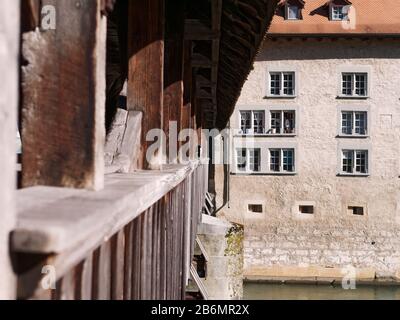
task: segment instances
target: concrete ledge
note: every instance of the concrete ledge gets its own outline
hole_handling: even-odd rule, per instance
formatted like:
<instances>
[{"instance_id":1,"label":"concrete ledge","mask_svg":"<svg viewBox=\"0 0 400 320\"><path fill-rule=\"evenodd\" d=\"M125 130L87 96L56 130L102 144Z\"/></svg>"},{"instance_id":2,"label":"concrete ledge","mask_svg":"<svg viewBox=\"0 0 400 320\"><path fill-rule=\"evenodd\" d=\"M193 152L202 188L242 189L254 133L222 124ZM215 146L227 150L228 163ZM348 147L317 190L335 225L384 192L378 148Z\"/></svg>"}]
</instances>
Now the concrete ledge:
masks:
<instances>
[{"instance_id":1,"label":"concrete ledge","mask_svg":"<svg viewBox=\"0 0 400 320\"><path fill-rule=\"evenodd\" d=\"M306 282L329 282L342 280L344 276L342 272L342 268L330 268L318 266L301 267L291 266L275 266L271 267L254 267L244 270L244 277L246 281L282 281L289 282L287 281ZM376 277L376 273L375 269L369 268L362 268L360 269L356 269L356 277L357 281L374 281Z\"/></svg>"}]
</instances>

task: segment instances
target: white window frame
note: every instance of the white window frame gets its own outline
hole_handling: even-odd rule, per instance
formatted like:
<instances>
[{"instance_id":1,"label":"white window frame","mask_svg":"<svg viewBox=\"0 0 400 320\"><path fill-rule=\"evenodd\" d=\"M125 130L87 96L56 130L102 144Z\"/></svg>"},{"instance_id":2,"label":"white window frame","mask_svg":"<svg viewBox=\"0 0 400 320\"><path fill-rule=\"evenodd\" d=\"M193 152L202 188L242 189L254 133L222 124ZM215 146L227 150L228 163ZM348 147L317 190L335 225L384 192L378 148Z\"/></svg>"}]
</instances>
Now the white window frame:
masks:
<instances>
[{"instance_id":1,"label":"white window frame","mask_svg":"<svg viewBox=\"0 0 400 320\"><path fill-rule=\"evenodd\" d=\"M262 152L261 148L256 147L252 148L238 147L235 150L235 166L236 170L235 171L240 174L257 174L261 173L262 169ZM239 150L245 150L246 152L245 158L246 160L246 165L244 170L239 169L239 163L238 154ZM253 165L251 163L251 159L252 159L251 155L251 151L255 151L257 150L258 152L258 170L256 171L251 169Z\"/></svg>"},{"instance_id":2,"label":"white window frame","mask_svg":"<svg viewBox=\"0 0 400 320\"><path fill-rule=\"evenodd\" d=\"M371 121L372 121L371 117L370 106L360 105L342 105L338 107L338 128L337 137L339 138L360 139L364 139L368 138L371 134ZM356 122L355 115L355 114L359 113L366 113L366 120L365 127L366 131L365 134L359 134L355 132L355 126ZM351 113L352 117L351 121L352 127L351 134L347 134L342 132L343 126L342 120L343 118L343 113Z\"/></svg>"},{"instance_id":3,"label":"white window frame","mask_svg":"<svg viewBox=\"0 0 400 320\"><path fill-rule=\"evenodd\" d=\"M269 173L276 174L295 174L297 166L296 165L296 148L277 148L272 147L268 148L268 169ZM289 150L293 152L293 160L292 158L293 166L293 170L291 171L284 170L284 152ZM279 153L279 171L275 171L271 169L272 162L271 161L271 155L272 151L278 151Z\"/></svg>"},{"instance_id":4,"label":"white window frame","mask_svg":"<svg viewBox=\"0 0 400 320\"><path fill-rule=\"evenodd\" d=\"M276 98L292 98L296 97L297 92L297 88L296 84L297 84L296 72L294 71L277 71L269 70L268 73L268 88L267 97ZM292 77L292 86L293 94L284 94L284 81L285 83L284 76L287 75L291 75ZM272 91L272 75L279 75L279 94L274 94L270 91Z\"/></svg>"},{"instance_id":5,"label":"white window frame","mask_svg":"<svg viewBox=\"0 0 400 320\"><path fill-rule=\"evenodd\" d=\"M290 3L286 3L285 8L285 19L288 20L295 21L297 20L301 20L301 8L299 6L295 5L291 5ZM290 7L296 7L297 9L297 14L296 18L290 18L290 14L289 16L290 11Z\"/></svg>"},{"instance_id":6,"label":"white window frame","mask_svg":"<svg viewBox=\"0 0 400 320\"><path fill-rule=\"evenodd\" d=\"M295 136L297 132L297 110L295 109L279 109L281 110L275 109L270 109L269 112L269 117L267 134L272 135L276 135L281 136L279 135L286 136ZM293 115L293 119L294 125L293 132L285 132L285 128L284 117L286 113L292 113ZM280 115L280 132L273 132L274 129L276 129L276 128L272 128L272 114L274 113L279 113Z\"/></svg>"},{"instance_id":7,"label":"white window frame","mask_svg":"<svg viewBox=\"0 0 400 320\"><path fill-rule=\"evenodd\" d=\"M350 176L369 176L370 174L370 150L365 148L342 148L340 151L340 171L339 175ZM365 163L366 169L366 173L357 171L357 153L362 153L366 153L366 165ZM352 169L352 172L346 172L343 170L344 162L344 156L345 152L348 152L352 154L352 161L351 165Z\"/></svg>"},{"instance_id":8,"label":"white window frame","mask_svg":"<svg viewBox=\"0 0 400 320\"><path fill-rule=\"evenodd\" d=\"M367 98L369 94L369 76L368 72L342 72L341 75L341 82L340 95L341 97L345 97L354 98L354 97L359 98ZM356 93L357 90L356 85L356 77L361 75L366 77L365 78L365 95L361 95ZM346 76L351 76L351 95L343 93L344 88L343 83L344 85L343 77Z\"/></svg>"},{"instance_id":9,"label":"white window frame","mask_svg":"<svg viewBox=\"0 0 400 320\"><path fill-rule=\"evenodd\" d=\"M242 135L262 135L266 133L266 114L265 110L253 109L240 109L238 114L239 118L238 120L239 122L239 134ZM255 121L255 113L259 113L263 114L263 129L261 133L260 132L256 132L254 123ZM243 132L242 125L242 114L245 113L250 113L250 127L247 132Z\"/></svg>"},{"instance_id":10,"label":"white window frame","mask_svg":"<svg viewBox=\"0 0 400 320\"><path fill-rule=\"evenodd\" d=\"M346 136L368 136L368 112L366 111L356 111L345 110L341 111L341 135ZM343 124L343 118L344 114L349 114L351 118L350 119L351 123L350 124L351 133L347 133L343 132L344 127ZM364 125L363 130L364 128L364 133L357 133L357 114L363 114L365 118L364 119Z\"/></svg>"},{"instance_id":11,"label":"white window frame","mask_svg":"<svg viewBox=\"0 0 400 320\"><path fill-rule=\"evenodd\" d=\"M332 3L331 2L330 9L330 20L335 21L345 21L349 19L349 11L350 5L340 5ZM337 8L341 8L343 17L339 18L341 17L335 16L334 10Z\"/></svg>"}]
</instances>

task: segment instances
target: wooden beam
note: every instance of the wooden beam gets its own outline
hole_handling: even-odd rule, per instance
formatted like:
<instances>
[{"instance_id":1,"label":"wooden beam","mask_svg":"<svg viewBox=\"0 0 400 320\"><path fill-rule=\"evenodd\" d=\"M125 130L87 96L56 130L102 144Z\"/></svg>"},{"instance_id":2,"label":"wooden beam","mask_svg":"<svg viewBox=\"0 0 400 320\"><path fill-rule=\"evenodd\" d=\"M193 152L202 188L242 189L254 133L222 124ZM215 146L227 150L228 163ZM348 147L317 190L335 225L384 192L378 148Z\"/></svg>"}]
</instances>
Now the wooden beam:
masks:
<instances>
[{"instance_id":1,"label":"wooden beam","mask_svg":"<svg viewBox=\"0 0 400 320\"><path fill-rule=\"evenodd\" d=\"M164 0L130 0L129 5L128 55L129 59L128 84L128 109L143 112L141 143L138 159L135 169L149 169L152 159L146 159L146 153L150 143L146 141L146 135L152 129L163 129L163 77L164 55Z\"/></svg>"},{"instance_id":2,"label":"wooden beam","mask_svg":"<svg viewBox=\"0 0 400 320\"><path fill-rule=\"evenodd\" d=\"M22 71L23 78L22 93L23 123L22 137L23 143L22 170L22 182L24 187L39 185L94 189L99 191L104 185L104 153L105 129L104 125L105 101L105 58L106 20L100 15L100 0L81 0L78 7L75 2L59 0L43 0L41 5L54 5L57 11L56 30L38 31L25 34L23 44L23 56L27 62Z\"/></svg>"},{"instance_id":3,"label":"wooden beam","mask_svg":"<svg viewBox=\"0 0 400 320\"><path fill-rule=\"evenodd\" d=\"M164 84L164 128L167 135L167 146L178 145L177 136L172 135L176 141L169 141L169 129L170 122L177 122L178 135L181 128L182 121L184 86L184 73L183 69L184 63L184 27L185 5L184 0L166 1L165 42L165 61ZM169 162L173 164L177 160L176 155L169 152L170 148L167 148Z\"/></svg>"},{"instance_id":4,"label":"wooden beam","mask_svg":"<svg viewBox=\"0 0 400 320\"><path fill-rule=\"evenodd\" d=\"M14 226L15 222L15 201L16 177L16 147L15 143L16 135L18 92L19 32L19 2L14 0L3 0L0 12L0 71L6 81L0 81L0 189L0 296L0 300L9 299L14 299L16 295L16 284L11 265L9 249L9 240L10 232Z\"/></svg>"}]
</instances>

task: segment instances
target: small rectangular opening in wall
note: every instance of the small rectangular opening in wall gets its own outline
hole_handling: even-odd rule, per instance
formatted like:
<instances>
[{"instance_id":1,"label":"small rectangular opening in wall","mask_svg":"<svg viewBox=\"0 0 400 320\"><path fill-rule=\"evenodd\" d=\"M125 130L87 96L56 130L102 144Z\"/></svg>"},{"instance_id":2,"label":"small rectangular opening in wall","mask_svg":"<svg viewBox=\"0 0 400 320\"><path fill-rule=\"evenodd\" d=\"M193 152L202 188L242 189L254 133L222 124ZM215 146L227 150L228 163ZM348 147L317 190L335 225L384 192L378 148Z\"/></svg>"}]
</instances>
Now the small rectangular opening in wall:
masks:
<instances>
[{"instance_id":1,"label":"small rectangular opening in wall","mask_svg":"<svg viewBox=\"0 0 400 320\"><path fill-rule=\"evenodd\" d=\"M349 206L348 209L351 213L351 214L359 216L364 216L365 212L364 211L364 207L356 206Z\"/></svg>"},{"instance_id":2,"label":"small rectangular opening in wall","mask_svg":"<svg viewBox=\"0 0 400 320\"><path fill-rule=\"evenodd\" d=\"M248 207L248 212L253 213L262 213L263 211L263 206L260 204L249 204Z\"/></svg>"},{"instance_id":3,"label":"small rectangular opening in wall","mask_svg":"<svg viewBox=\"0 0 400 320\"><path fill-rule=\"evenodd\" d=\"M314 214L314 206L310 205L300 205L299 208L299 212L302 214L310 214L310 215Z\"/></svg>"}]
</instances>

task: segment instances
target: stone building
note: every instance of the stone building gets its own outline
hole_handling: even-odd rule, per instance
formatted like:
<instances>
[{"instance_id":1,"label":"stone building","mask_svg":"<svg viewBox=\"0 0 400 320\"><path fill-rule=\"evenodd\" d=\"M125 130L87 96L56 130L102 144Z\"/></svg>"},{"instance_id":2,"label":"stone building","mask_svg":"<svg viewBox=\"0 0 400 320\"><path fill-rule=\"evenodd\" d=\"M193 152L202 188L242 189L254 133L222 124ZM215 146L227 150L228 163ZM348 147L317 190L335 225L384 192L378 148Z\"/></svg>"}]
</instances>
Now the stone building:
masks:
<instances>
[{"instance_id":1,"label":"stone building","mask_svg":"<svg viewBox=\"0 0 400 320\"><path fill-rule=\"evenodd\" d=\"M289 0L281 1L262 49L240 97L230 123L231 129L230 149L231 163L224 172L221 167L217 169L216 178L217 193L226 195L216 199L221 208L219 214L245 226L245 265L247 279L303 279L342 278L350 264L358 270L357 276L362 279L387 278L398 279L400 275L400 161L400 45L400 3L394 0L312 1ZM223 180L227 181L228 188L222 191Z\"/></svg>"}]
</instances>

